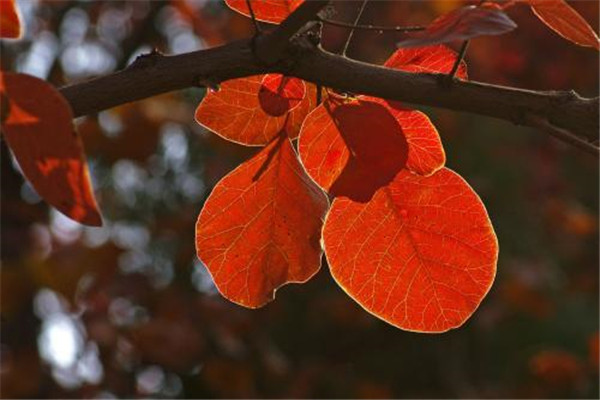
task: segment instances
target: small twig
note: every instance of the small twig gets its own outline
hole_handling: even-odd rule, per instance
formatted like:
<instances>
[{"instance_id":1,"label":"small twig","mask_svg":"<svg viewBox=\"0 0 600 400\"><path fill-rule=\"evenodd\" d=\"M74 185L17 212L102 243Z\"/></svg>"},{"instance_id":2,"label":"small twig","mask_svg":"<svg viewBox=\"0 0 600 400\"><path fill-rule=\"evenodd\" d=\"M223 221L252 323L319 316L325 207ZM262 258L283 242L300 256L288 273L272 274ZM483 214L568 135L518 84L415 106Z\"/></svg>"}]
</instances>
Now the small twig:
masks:
<instances>
[{"instance_id":1,"label":"small twig","mask_svg":"<svg viewBox=\"0 0 600 400\"><path fill-rule=\"evenodd\" d=\"M254 11L252 7L251 2L250 0L246 0L246 2L253 24L254 24L255 34L257 34L261 33L261 29L256 18Z\"/></svg>"},{"instance_id":2,"label":"small twig","mask_svg":"<svg viewBox=\"0 0 600 400\"><path fill-rule=\"evenodd\" d=\"M347 23L340 21L331 20L323 18L319 18L319 21L329 25L350 29L379 31L383 32L387 31L398 32L405 32L422 31L426 29L425 27L421 26L391 26L369 25L359 25L355 24Z\"/></svg>"},{"instance_id":3,"label":"small twig","mask_svg":"<svg viewBox=\"0 0 600 400\"><path fill-rule=\"evenodd\" d=\"M355 30L356 29L352 28L347 38L346 42L344 46L341 54L342 56L346 56L347 51L354 35ZM356 17L353 25L358 25L358 24L363 13L367 2L369 0L363 0L358 13Z\"/></svg>"},{"instance_id":4,"label":"small twig","mask_svg":"<svg viewBox=\"0 0 600 400\"><path fill-rule=\"evenodd\" d=\"M460 49L454 64L450 72L447 76L447 80L448 82L452 82L453 81L462 61L463 61L467 51L469 43L469 40L465 40L462 45Z\"/></svg>"},{"instance_id":5,"label":"small twig","mask_svg":"<svg viewBox=\"0 0 600 400\"><path fill-rule=\"evenodd\" d=\"M526 118L531 125L540 129L551 135L584 151L597 157L600 157L600 148L591 143L586 141L567 130L556 126L547 119L534 114L528 114Z\"/></svg>"}]
</instances>

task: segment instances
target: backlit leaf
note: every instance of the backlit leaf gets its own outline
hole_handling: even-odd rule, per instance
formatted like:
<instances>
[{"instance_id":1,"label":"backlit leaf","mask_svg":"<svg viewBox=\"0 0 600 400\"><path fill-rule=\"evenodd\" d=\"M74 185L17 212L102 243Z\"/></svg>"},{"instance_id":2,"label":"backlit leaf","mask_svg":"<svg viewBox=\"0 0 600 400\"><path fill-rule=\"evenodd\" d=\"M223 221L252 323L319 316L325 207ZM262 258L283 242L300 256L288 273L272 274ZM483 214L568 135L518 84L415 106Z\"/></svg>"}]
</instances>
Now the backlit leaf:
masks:
<instances>
[{"instance_id":1,"label":"backlit leaf","mask_svg":"<svg viewBox=\"0 0 600 400\"><path fill-rule=\"evenodd\" d=\"M0 95L2 99L2 132L20 167L27 178L41 197L50 204L69 217L84 224L97 226L102 224L94 196L80 138L72 124L73 117L70 107L62 95L47 83L37 78L27 75L1 72L0 77Z\"/></svg>"},{"instance_id":2,"label":"backlit leaf","mask_svg":"<svg viewBox=\"0 0 600 400\"><path fill-rule=\"evenodd\" d=\"M497 240L485 209L477 195L460 176L445 168L426 178L403 170L388 186L380 189L368 203L359 203L343 197L334 200L323 229L323 242L331 273L340 286L365 309L387 322L404 330L427 332L442 332L462 325L476 309L490 288L495 275L498 249Z\"/></svg>"},{"instance_id":3,"label":"backlit leaf","mask_svg":"<svg viewBox=\"0 0 600 400\"><path fill-rule=\"evenodd\" d=\"M270 23L278 24L288 17L290 13L294 11L304 0L251 0L252 9L257 20ZM232 9L250 18L250 14L246 0L225 0L226 4Z\"/></svg>"},{"instance_id":4,"label":"backlit leaf","mask_svg":"<svg viewBox=\"0 0 600 400\"><path fill-rule=\"evenodd\" d=\"M0 0L0 38L7 38L16 39L22 37L22 25L19 16L18 11L16 7L15 0Z\"/></svg>"},{"instance_id":5,"label":"backlit leaf","mask_svg":"<svg viewBox=\"0 0 600 400\"><path fill-rule=\"evenodd\" d=\"M405 167L408 155L407 142L400 125L387 108L377 102L359 98L347 100L332 96L309 115L303 125L299 141L299 151L302 162L308 173L323 189L335 196L346 196L359 201L368 201L376 190L390 182L399 171Z\"/></svg>"},{"instance_id":6,"label":"backlit leaf","mask_svg":"<svg viewBox=\"0 0 600 400\"><path fill-rule=\"evenodd\" d=\"M319 270L322 251L319 242L323 218L328 206L328 201L323 193L305 173L288 138L282 137L273 142L221 180L216 186L202 209L196 225L196 243L197 255L207 267L218 289L224 297L238 304L252 308L260 307L273 299L275 290L286 283L307 281Z\"/></svg>"},{"instance_id":7,"label":"backlit leaf","mask_svg":"<svg viewBox=\"0 0 600 400\"><path fill-rule=\"evenodd\" d=\"M210 130L230 141L246 145L266 145L284 129L293 138L298 134L301 122L314 105L314 88L308 88L303 81L296 78L290 78L277 74L267 74L231 80L223 83L218 91L209 91L196 110L196 121Z\"/></svg>"},{"instance_id":8,"label":"backlit leaf","mask_svg":"<svg viewBox=\"0 0 600 400\"><path fill-rule=\"evenodd\" d=\"M581 15L563 0L524 0L531 6L533 11L541 21L561 36L570 41L579 45L594 48L600 51L600 40L594 31Z\"/></svg>"},{"instance_id":9,"label":"backlit leaf","mask_svg":"<svg viewBox=\"0 0 600 400\"><path fill-rule=\"evenodd\" d=\"M504 34L516 28L516 24L503 10L489 6L471 6L473 5L459 8L441 16L436 19L423 31L410 33L409 38L398 43L398 47L409 47L426 46L474 38L479 36Z\"/></svg>"},{"instance_id":10,"label":"backlit leaf","mask_svg":"<svg viewBox=\"0 0 600 400\"><path fill-rule=\"evenodd\" d=\"M413 48L401 48L395 51L385 63L384 66L408 72L421 73L440 73L445 74L450 73L458 55L454 51L443 45L434 45L430 46ZM465 62L461 60L461 63L455 76L462 79L467 79L467 67Z\"/></svg>"}]
</instances>

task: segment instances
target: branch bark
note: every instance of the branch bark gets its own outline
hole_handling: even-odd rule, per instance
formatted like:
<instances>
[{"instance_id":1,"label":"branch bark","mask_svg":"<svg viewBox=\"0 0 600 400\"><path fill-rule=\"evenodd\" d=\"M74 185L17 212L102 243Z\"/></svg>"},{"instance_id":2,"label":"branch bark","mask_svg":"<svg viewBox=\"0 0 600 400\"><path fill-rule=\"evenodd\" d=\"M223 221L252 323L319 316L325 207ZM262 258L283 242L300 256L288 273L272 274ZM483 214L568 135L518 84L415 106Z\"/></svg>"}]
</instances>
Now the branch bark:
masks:
<instances>
[{"instance_id":1,"label":"branch bark","mask_svg":"<svg viewBox=\"0 0 600 400\"><path fill-rule=\"evenodd\" d=\"M255 39L238 41L216 48L172 56L165 56L155 52L140 57L129 67L121 71L88 81L61 88L61 92L71 105L75 116L81 116L170 91L216 83L230 79L275 72L297 77L316 84L342 91L373 96L415 104L468 112L510 121L516 124L539 128L540 118L559 128L570 132L585 142L597 141L599 128L599 98L583 98L573 91L534 91L470 81L458 81L449 87L441 82L444 75L426 74L413 74L361 62L327 52L301 35L290 40L293 34L313 19L327 1L311 1L305 3L272 33L261 35Z\"/></svg>"}]
</instances>

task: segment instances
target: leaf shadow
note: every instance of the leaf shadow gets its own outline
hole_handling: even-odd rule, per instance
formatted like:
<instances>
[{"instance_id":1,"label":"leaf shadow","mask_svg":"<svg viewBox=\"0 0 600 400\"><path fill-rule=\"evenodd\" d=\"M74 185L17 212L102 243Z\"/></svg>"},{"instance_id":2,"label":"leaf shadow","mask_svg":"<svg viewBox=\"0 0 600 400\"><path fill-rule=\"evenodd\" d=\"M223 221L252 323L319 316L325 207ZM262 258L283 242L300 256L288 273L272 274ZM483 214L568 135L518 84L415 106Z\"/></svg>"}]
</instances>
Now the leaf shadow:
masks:
<instances>
[{"instance_id":1,"label":"leaf shadow","mask_svg":"<svg viewBox=\"0 0 600 400\"><path fill-rule=\"evenodd\" d=\"M405 167L408 157L408 144L399 123L382 104L360 100L358 103L349 103L333 108L328 105L328 110L340 134L349 153L347 162L340 174L336 179L330 189L330 193L335 196L344 196L356 201L364 203L369 201L377 190L391 182L397 174Z\"/></svg>"}]
</instances>

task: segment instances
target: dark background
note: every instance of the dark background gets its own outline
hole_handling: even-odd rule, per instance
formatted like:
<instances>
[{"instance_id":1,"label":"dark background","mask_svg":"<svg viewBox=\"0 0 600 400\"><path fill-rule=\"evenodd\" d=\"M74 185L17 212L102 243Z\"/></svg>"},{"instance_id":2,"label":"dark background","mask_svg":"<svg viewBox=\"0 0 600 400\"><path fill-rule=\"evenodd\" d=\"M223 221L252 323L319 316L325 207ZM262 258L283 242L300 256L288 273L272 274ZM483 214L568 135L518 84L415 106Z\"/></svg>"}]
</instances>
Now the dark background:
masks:
<instances>
[{"instance_id":1,"label":"dark background","mask_svg":"<svg viewBox=\"0 0 600 400\"><path fill-rule=\"evenodd\" d=\"M284 287L274 302L259 310L246 310L221 299L194 253L194 223L204 200L217 180L256 151L223 141L194 123L193 112L205 91L192 88L130 104L76 120L85 145L105 224L104 228L85 228L50 210L20 176L2 142L1 397L257 397L438 398L461 397L598 397L598 161L537 131L517 127L505 122L456 112L426 109L444 140L449 167L463 175L484 200L500 241L497 281L479 309L462 328L440 335L401 332L365 312L336 286L325 266L309 283ZM2 68L37 75L59 86L107 73L127 65L138 54L157 48L168 55L210 47L253 34L250 20L227 9L221 1L182 0L162 1L46 1L22 0L18 2L27 25L24 40L2 42ZM504 36L474 39L467 57L471 79L532 89L574 89L584 96L598 96L598 52L568 43L540 23L524 5L509 10L520 28ZM422 2L370 1L362 22L389 25L423 24L463 3L459 1L442 0ZM350 57L373 62L383 62L402 36L394 33L358 32L349 51ZM598 1L570 2L594 27L598 27ZM326 27L324 47L334 51L341 47L348 31ZM351 21L360 3L335 3L339 20Z\"/></svg>"}]
</instances>

